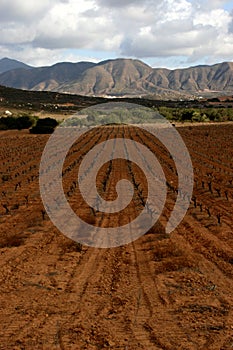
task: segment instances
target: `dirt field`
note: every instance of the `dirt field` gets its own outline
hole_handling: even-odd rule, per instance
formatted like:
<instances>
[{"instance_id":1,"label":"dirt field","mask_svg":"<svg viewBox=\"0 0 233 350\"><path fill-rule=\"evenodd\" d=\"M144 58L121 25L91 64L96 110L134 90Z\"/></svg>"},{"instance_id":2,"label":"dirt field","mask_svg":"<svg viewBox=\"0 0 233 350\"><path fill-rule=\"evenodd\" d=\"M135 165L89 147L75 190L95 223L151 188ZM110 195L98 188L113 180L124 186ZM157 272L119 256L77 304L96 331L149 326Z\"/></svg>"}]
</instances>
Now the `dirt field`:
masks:
<instances>
[{"instance_id":1,"label":"dirt field","mask_svg":"<svg viewBox=\"0 0 233 350\"><path fill-rule=\"evenodd\" d=\"M146 133L126 126L97 129L74 145L65 162L63 174L64 190L73 210L89 223L104 227L122 225L136 217L142 209L147 190L142 172L134 165L122 160L110 162L100 170L96 185L106 199L113 199L116 194L115 189L116 181L123 177L140 186L135 191L132 203L120 215L92 212L84 202L75 183L81 158L94 144L116 136L135 139L155 151L167 178L168 192L165 208L159 222L143 237L128 245L112 249L99 249L83 247L67 238L56 229L45 213L40 197L38 174L40 158L48 137L44 135L31 135L26 132L0 132L0 349L90 350L105 349L134 350L233 350L233 148L233 124L222 125L192 126L178 128L190 152L195 174L194 192L190 207L183 221L170 236L166 235L164 229L179 193L174 162L157 141L147 137Z\"/></svg>"}]
</instances>

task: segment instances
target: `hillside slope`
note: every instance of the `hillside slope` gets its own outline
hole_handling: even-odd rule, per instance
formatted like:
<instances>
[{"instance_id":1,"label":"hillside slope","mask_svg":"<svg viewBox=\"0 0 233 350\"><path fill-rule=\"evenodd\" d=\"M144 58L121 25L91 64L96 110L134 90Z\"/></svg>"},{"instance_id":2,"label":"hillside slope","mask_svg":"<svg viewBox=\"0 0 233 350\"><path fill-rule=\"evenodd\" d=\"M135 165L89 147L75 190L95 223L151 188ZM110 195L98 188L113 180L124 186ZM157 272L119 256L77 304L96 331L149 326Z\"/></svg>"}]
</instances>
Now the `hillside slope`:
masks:
<instances>
[{"instance_id":1,"label":"hillside slope","mask_svg":"<svg viewBox=\"0 0 233 350\"><path fill-rule=\"evenodd\" d=\"M11 59L4 57L6 58L0 59L0 74L1 74L8 71L15 69L23 68L24 69L28 69L32 68L32 67L21 62L16 60Z\"/></svg>"}]
</instances>

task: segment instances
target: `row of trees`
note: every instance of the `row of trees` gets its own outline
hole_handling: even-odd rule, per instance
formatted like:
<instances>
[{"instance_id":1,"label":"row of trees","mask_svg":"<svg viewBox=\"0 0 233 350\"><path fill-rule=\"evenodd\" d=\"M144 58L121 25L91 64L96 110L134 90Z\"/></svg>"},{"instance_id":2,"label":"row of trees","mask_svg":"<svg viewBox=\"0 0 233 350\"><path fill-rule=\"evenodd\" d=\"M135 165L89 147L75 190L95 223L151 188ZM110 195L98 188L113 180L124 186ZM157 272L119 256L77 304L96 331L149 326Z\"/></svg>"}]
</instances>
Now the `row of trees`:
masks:
<instances>
[{"instance_id":1,"label":"row of trees","mask_svg":"<svg viewBox=\"0 0 233 350\"><path fill-rule=\"evenodd\" d=\"M14 116L0 117L0 130L11 130L18 129L16 130L28 129L36 125L38 118L34 116L31 116L23 114L24 115Z\"/></svg>"},{"instance_id":2,"label":"row of trees","mask_svg":"<svg viewBox=\"0 0 233 350\"><path fill-rule=\"evenodd\" d=\"M112 108L92 109L93 108L86 109L78 112L78 114L64 121L63 126L67 127L72 126L88 126L110 124L133 124L150 123L154 123L161 120L161 116L157 110L148 109L139 106L138 108L132 107L131 108L127 107L119 109L114 109L113 105Z\"/></svg>"},{"instance_id":3,"label":"row of trees","mask_svg":"<svg viewBox=\"0 0 233 350\"><path fill-rule=\"evenodd\" d=\"M233 121L233 109L231 108L179 108L159 107L158 109L159 113L168 119L168 120L175 121L186 122L184 121L199 122L205 122L212 121L216 122Z\"/></svg>"},{"instance_id":4,"label":"row of trees","mask_svg":"<svg viewBox=\"0 0 233 350\"><path fill-rule=\"evenodd\" d=\"M171 121L178 121L183 122L187 121L196 122L205 122L212 121L216 122L227 121L233 121L233 109L229 108L179 108L159 107L157 111L149 110L145 110L141 108L129 110L125 109L117 111L104 111L88 110L88 115L81 117L78 115L67 119L63 124L63 126L82 126L108 124L119 124L124 123L128 124L141 123L152 123L160 120L158 112L167 119ZM59 123L54 118L46 118L40 119L35 116L27 115L23 114L18 116L9 116L0 118L0 130L11 130L15 129L20 130L29 128L31 133L44 134L51 134ZM85 110L83 113L87 113Z\"/></svg>"},{"instance_id":5,"label":"row of trees","mask_svg":"<svg viewBox=\"0 0 233 350\"><path fill-rule=\"evenodd\" d=\"M49 118L39 119L38 117L29 115L20 115L18 116L13 116L1 117L0 120L0 130L15 130L30 129L30 133L39 134L48 134L53 132L55 128L59 123L54 119L53 118Z\"/></svg>"},{"instance_id":6,"label":"row of trees","mask_svg":"<svg viewBox=\"0 0 233 350\"><path fill-rule=\"evenodd\" d=\"M128 110L127 108L120 110L95 110L91 109L80 111L78 115L68 119L65 121L64 126L83 126L107 124L121 124L123 123L128 124L153 123L161 120L160 114L170 121L191 122L210 122L208 121L216 122L233 121L233 108L180 108L160 107L153 110L141 108L133 108ZM84 114L82 118L82 113Z\"/></svg>"}]
</instances>

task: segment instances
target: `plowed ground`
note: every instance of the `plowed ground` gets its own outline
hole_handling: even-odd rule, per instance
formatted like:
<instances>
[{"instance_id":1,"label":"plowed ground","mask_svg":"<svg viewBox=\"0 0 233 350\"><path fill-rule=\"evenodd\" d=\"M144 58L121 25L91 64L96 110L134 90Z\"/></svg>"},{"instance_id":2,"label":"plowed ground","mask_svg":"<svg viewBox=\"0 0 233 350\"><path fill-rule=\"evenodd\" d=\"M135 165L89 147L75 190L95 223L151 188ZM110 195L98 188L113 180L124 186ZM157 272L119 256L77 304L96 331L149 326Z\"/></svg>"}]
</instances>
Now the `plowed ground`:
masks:
<instances>
[{"instance_id":1,"label":"plowed ground","mask_svg":"<svg viewBox=\"0 0 233 350\"><path fill-rule=\"evenodd\" d=\"M25 132L1 132L0 137L0 329L0 349L33 349L63 350L80 349L95 350L100 349L143 350L229 350L233 348L233 163L233 125L225 125L181 127L179 131L191 154L195 176L194 192L190 207L183 221L170 236L166 235L164 229L177 197L179 193L174 162L158 142L147 135L144 131L125 126L111 126L93 130L74 145L66 159L63 174L64 191L74 211L89 223L104 227L122 225L136 217L142 209L144 197L148 194L144 174L135 164L120 160L109 162L100 169L96 185L105 199L115 199L115 183L121 178L126 178L135 184L135 192L132 203L119 215L91 211L81 196L77 187L77 173L82 157L97 143L116 136L128 138L141 142L156 153L166 175L168 186L166 205L158 223L145 235L131 244L116 248L102 249L83 247L67 238L57 230L44 212L39 190L38 173L40 158L48 137L31 135Z\"/></svg>"}]
</instances>

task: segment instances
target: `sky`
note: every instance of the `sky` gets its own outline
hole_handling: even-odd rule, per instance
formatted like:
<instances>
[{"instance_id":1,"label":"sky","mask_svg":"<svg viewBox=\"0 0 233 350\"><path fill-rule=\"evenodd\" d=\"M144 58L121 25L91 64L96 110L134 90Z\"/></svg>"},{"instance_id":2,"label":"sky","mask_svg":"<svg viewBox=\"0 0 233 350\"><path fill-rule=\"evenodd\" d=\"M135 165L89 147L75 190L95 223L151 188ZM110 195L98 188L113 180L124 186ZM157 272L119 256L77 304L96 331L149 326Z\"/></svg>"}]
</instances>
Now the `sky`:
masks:
<instances>
[{"instance_id":1,"label":"sky","mask_svg":"<svg viewBox=\"0 0 233 350\"><path fill-rule=\"evenodd\" d=\"M160 67L175 68L193 66L201 64L211 64L233 60L233 1L215 0L77 0L41 0L37 1L21 0L0 0L0 58L6 57L13 58L34 66L41 66L50 65L63 61L75 62L84 61L97 62L118 57L139 59L153 67Z\"/></svg>"}]
</instances>

